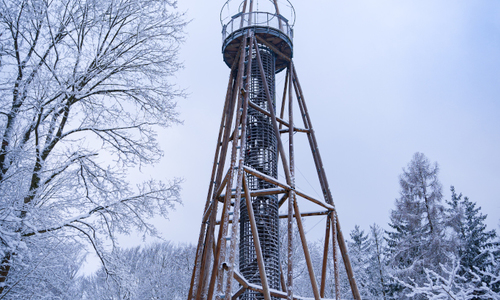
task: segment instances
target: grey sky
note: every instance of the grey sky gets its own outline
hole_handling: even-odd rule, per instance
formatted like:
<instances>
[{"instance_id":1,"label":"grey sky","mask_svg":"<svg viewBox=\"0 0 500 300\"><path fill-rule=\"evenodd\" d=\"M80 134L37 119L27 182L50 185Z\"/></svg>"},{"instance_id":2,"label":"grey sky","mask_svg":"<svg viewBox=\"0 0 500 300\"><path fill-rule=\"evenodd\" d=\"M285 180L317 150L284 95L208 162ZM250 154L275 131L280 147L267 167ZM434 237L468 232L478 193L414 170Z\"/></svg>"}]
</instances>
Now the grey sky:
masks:
<instances>
[{"instance_id":1,"label":"grey sky","mask_svg":"<svg viewBox=\"0 0 500 300\"><path fill-rule=\"evenodd\" d=\"M386 228L393 203L399 192L398 176L416 151L423 152L430 160L439 162L445 200L450 198L450 185L480 205L488 217L489 228L498 228L500 217L500 82L500 2L496 0L459 1L431 0L344 0L294 0L297 16L294 41L294 60L306 98L344 233L348 233L357 223L365 230L374 222ZM189 99L179 101L179 111L185 124L161 131L158 135L166 155L156 167L142 170L148 176L159 178L185 177L182 194L184 205L170 214L170 221L159 222L164 238L176 241L196 243L209 181L229 70L222 60L219 13L224 1L179 0L179 6L193 20L187 29L187 41L180 52L186 68L177 77L179 85L188 89ZM298 179L304 190L313 189L307 184L316 176L313 167L308 167L308 160L304 159L299 167ZM317 221L309 221L311 227Z\"/></svg>"}]
</instances>

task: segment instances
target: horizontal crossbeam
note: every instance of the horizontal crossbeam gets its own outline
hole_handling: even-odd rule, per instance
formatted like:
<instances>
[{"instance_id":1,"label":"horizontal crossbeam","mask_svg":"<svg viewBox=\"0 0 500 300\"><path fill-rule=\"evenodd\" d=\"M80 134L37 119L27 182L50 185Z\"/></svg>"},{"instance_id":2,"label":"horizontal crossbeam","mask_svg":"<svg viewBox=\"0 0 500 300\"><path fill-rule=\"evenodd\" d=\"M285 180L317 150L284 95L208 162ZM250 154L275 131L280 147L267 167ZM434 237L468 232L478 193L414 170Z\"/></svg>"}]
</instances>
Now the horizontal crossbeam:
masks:
<instances>
[{"instance_id":1,"label":"horizontal crossbeam","mask_svg":"<svg viewBox=\"0 0 500 300\"><path fill-rule=\"evenodd\" d=\"M254 284L248 282L240 273L235 270L234 273L234 277L237 282L242 285L242 289L255 291L261 293L263 293L263 289L261 286ZM287 293L280 291L272 289L270 289L270 292L271 296L283 299L287 299ZM293 296L293 300L314 300L314 298L303 297L297 296ZM322 298L322 300L332 300L334 299L330 299Z\"/></svg>"},{"instance_id":2,"label":"horizontal crossbeam","mask_svg":"<svg viewBox=\"0 0 500 300\"><path fill-rule=\"evenodd\" d=\"M325 211L306 212L301 213L300 216L302 217L317 216L328 215L329 211L327 210ZM279 218L282 219L288 218L288 214L281 214L280 213ZM216 225L220 225L220 220L217 220ZM232 219L228 219L229 223L232 223L233 220ZM295 214L293 214L293 217L295 217Z\"/></svg>"}]
</instances>

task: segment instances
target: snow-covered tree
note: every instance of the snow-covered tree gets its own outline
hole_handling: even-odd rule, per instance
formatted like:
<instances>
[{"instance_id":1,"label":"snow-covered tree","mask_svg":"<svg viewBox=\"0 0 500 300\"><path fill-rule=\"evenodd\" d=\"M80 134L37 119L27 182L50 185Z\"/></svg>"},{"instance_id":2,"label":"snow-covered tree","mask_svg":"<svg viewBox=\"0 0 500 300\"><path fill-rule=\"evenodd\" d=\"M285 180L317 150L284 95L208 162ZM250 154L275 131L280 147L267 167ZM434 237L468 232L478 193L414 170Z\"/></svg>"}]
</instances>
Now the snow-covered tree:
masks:
<instances>
[{"instance_id":1,"label":"snow-covered tree","mask_svg":"<svg viewBox=\"0 0 500 300\"><path fill-rule=\"evenodd\" d=\"M387 277L385 240L383 235L384 231L377 225L373 224L370 228L368 235L356 225L350 234L351 241L347 241L349 249L349 254L360 293L362 299L370 299L372 300L385 299Z\"/></svg>"},{"instance_id":2,"label":"snow-covered tree","mask_svg":"<svg viewBox=\"0 0 500 300\"><path fill-rule=\"evenodd\" d=\"M359 226L355 224L355 228L350 232L350 239L347 243L349 250L349 255L353 270L354 275L355 273L356 280L362 299L370 299L370 293L369 289L370 281L369 275L368 273L370 269L370 259L371 241L368 235L365 234L364 230L360 230Z\"/></svg>"},{"instance_id":3,"label":"snow-covered tree","mask_svg":"<svg viewBox=\"0 0 500 300\"><path fill-rule=\"evenodd\" d=\"M390 253L390 264L393 274L397 278L412 278L419 282L425 277L424 268L431 268L445 262L447 258L445 254L448 247L444 235L444 209L441 203L442 197L442 187L438 177L439 169L437 163L432 164L422 153L416 152L407 167L400 176L400 196L395 202L395 208L391 212L389 225L393 229L387 232L388 236L387 242ZM390 289L394 297L402 299L401 295L397 296L403 287L394 281Z\"/></svg>"},{"instance_id":4,"label":"snow-covered tree","mask_svg":"<svg viewBox=\"0 0 500 300\"><path fill-rule=\"evenodd\" d=\"M468 197L462 198L462 194L457 195L453 186L451 188L451 200L447 202L448 206L447 211L448 226L453 229L453 240L456 244L454 248L463 268L460 274L467 276L467 271L484 270L488 259L485 250L491 248L494 243L493 241L497 233L493 230L486 231L486 225L484 222L487 216L481 213L481 207L477 207L475 202L470 201Z\"/></svg>"},{"instance_id":5,"label":"snow-covered tree","mask_svg":"<svg viewBox=\"0 0 500 300\"><path fill-rule=\"evenodd\" d=\"M196 248L191 245L174 245L169 242L155 244L118 251L120 270L120 275L110 278L102 267L96 274L82 279L80 283L84 289L81 299L127 299L131 300L154 299L174 300L187 298L190 281L190 275L193 268Z\"/></svg>"},{"instance_id":6,"label":"snow-covered tree","mask_svg":"<svg viewBox=\"0 0 500 300\"><path fill-rule=\"evenodd\" d=\"M182 15L175 11L175 2L168 0L53 0L3 0L0 7L0 207L0 296L10 290L14 282L8 278L29 257L36 257L41 251L38 247L47 249L67 240L93 248L106 265L105 245L114 245L116 232L126 234L135 229L148 234L155 234L155 227L146 221L149 217L166 214L175 202L179 202L179 182L166 183L150 180L133 187L127 182L127 169L157 162L161 155L156 139L155 127L176 123L175 98L181 94L168 80L180 67L177 58L179 44L182 40L185 22Z\"/></svg>"},{"instance_id":7,"label":"snow-covered tree","mask_svg":"<svg viewBox=\"0 0 500 300\"><path fill-rule=\"evenodd\" d=\"M5 300L10 299L77 299L81 294L78 276L78 271L81 267L84 256L78 244L60 240L57 244L52 241L45 241L46 238L54 239L45 235L41 235L27 241L28 247L37 249L23 255L16 255L16 259L17 263L12 267L9 276L9 284L6 291L0 298ZM29 245L29 243L34 243L37 245Z\"/></svg>"},{"instance_id":8,"label":"snow-covered tree","mask_svg":"<svg viewBox=\"0 0 500 300\"><path fill-rule=\"evenodd\" d=\"M302 246L300 236L298 230L293 231L292 250L293 274L293 289L295 295L306 296L312 295L310 280L304 255L303 254ZM288 268L288 223L287 219L282 219L280 222L279 234L280 240L280 259L281 267L284 273ZM319 255L319 246L314 243L310 244L311 255L317 257ZM296 223L294 220L292 223L296 229ZM302 221L306 223L306 220Z\"/></svg>"},{"instance_id":9,"label":"snow-covered tree","mask_svg":"<svg viewBox=\"0 0 500 300\"><path fill-rule=\"evenodd\" d=\"M368 287L370 295L369 299L374 299L386 300L386 285L388 280L387 267L386 245L385 244L384 232L377 224L373 224L370 228L370 240L369 263L369 267L367 271L369 279L369 283Z\"/></svg>"},{"instance_id":10,"label":"snow-covered tree","mask_svg":"<svg viewBox=\"0 0 500 300\"><path fill-rule=\"evenodd\" d=\"M500 298L500 240L497 240L492 247L489 248L482 251L481 255L485 257L484 265L483 269L478 268L474 268L476 273L479 274L481 281L477 281L477 285L486 286L494 293Z\"/></svg>"},{"instance_id":11,"label":"snow-covered tree","mask_svg":"<svg viewBox=\"0 0 500 300\"><path fill-rule=\"evenodd\" d=\"M452 262L447 266L440 264L440 271L435 271L425 268L426 280L422 283L398 281L407 288L409 292L406 296L413 299L419 296L423 296L429 300L478 300L482 299L495 300L500 300L500 293L493 288L494 284L500 282L500 274L496 271L491 272L494 268L489 271L483 271L476 269L476 271L468 270L460 264L460 260L453 255L450 260ZM484 283L482 278L486 276L491 276L492 280L488 283ZM496 266L498 271L499 262L496 260L491 264ZM464 271L469 276L460 275Z\"/></svg>"}]
</instances>

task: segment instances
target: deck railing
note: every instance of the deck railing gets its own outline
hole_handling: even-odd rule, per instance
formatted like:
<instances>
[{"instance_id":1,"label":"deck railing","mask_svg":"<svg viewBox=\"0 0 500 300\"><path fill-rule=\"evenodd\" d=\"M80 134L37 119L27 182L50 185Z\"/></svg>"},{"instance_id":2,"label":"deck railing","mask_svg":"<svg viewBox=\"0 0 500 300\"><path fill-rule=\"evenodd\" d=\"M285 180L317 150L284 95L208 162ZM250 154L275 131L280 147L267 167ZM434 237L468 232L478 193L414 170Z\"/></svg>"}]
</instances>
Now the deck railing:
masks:
<instances>
[{"instance_id":1,"label":"deck railing","mask_svg":"<svg viewBox=\"0 0 500 300\"><path fill-rule=\"evenodd\" d=\"M292 42L293 38L293 28L289 25L288 20L281 15L274 14L266 12L253 12L249 13L241 13L234 15L230 21L225 25L224 24L222 34L223 38L223 42L233 33L241 29L251 27L261 27L263 28L267 27L275 29L280 31L288 37Z\"/></svg>"}]
</instances>

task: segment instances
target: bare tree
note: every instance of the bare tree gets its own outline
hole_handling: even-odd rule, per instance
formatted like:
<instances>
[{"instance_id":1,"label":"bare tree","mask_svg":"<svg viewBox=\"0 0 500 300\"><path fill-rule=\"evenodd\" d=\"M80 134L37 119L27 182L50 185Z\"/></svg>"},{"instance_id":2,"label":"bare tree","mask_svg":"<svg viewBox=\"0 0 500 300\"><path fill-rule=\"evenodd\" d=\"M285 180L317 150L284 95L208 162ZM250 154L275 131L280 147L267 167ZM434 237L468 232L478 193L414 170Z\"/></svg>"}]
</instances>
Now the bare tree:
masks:
<instances>
[{"instance_id":1,"label":"bare tree","mask_svg":"<svg viewBox=\"0 0 500 300\"><path fill-rule=\"evenodd\" d=\"M85 289L78 299L162 299L169 300L186 299L188 295L190 279L189 277L193 268L196 248L192 245L175 245L170 242L164 242L149 245L142 247L137 247L124 250L117 250L119 253L121 269L124 275L120 280L106 280L106 274L103 268L99 269L96 273L90 276L81 278L79 284Z\"/></svg>"},{"instance_id":2,"label":"bare tree","mask_svg":"<svg viewBox=\"0 0 500 300\"><path fill-rule=\"evenodd\" d=\"M152 179L133 188L127 181L127 169L157 162L161 155L156 139L155 128L178 122L174 100L183 94L170 83L170 78L181 66L177 59L178 48L183 39L185 23L183 15L177 12L174 1L166 0L1 0L0 9L0 223L0 294L5 291L9 273L23 255L33 250L27 241L45 235L48 243L50 237L59 239L63 236L81 243L85 241L93 247L106 268L105 244L115 244L115 233L129 233L133 228L148 234L155 234L155 229L146 219L158 214L165 216L174 203L179 201L179 186L176 180L167 184Z\"/></svg>"}]
</instances>

